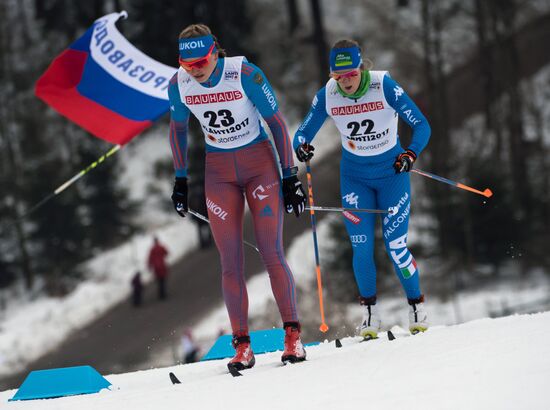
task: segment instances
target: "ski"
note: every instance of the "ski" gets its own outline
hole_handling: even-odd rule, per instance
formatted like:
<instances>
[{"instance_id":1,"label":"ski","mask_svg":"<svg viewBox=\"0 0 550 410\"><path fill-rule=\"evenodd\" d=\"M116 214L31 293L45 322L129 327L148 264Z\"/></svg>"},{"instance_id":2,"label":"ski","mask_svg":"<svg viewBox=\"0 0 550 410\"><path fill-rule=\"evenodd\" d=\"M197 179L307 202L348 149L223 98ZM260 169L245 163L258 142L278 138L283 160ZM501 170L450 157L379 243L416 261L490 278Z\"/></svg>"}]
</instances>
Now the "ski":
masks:
<instances>
[{"instance_id":1,"label":"ski","mask_svg":"<svg viewBox=\"0 0 550 410\"><path fill-rule=\"evenodd\" d=\"M284 367L285 366L290 363L291 364L299 363L302 362L306 361L306 358L298 359L294 357L291 357L281 361Z\"/></svg>"},{"instance_id":2,"label":"ski","mask_svg":"<svg viewBox=\"0 0 550 410\"><path fill-rule=\"evenodd\" d=\"M173 385L174 384L181 384L181 382L173 372L170 372L169 375L170 379Z\"/></svg>"},{"instance_id":3,"label":"ski","mask_svg":"<svg viewBox=\"0 0 550 410\"><path fill-rule=\"evenodd\" d=\"M389 341L393 341L393 340L406 337L415 336L424 332L420 330L416 330L410 331L410 333L399 334L398 336L395 336L393 332L390 330L389 329L387 333Z\"/></svg>"},{"instance_id":4,"label":"ski","mask_svg":"<svg viewBox=\"0 0 550 410\"><path fill-rule=\"evenodd\" d=\"M414 333L415 334L407 333L400 333L396 336L390 329L386 332L387 340L391 341L405 337L412 336L422 332ZM376 340L385 340L384 336L382 331L379 336L375 337L369 335L362 337L358 340L356 338L356 343L361 343ZM341 340L337 338L334 342L336 348L340 348L343 346Z\"/></svg>"},{"instance_id":5,"label":"ski","mask_svg":"<svg viewBox=\"0 0 550 410\"><path fill-rule=\"evenodd\" d=\"M234 366L229 364L228 363L228 367L227 365L230 374L234 377L239 377L244 375Z\"/></svg>"},{"instance_id":6,"label":"ski","mask_svg":"<svg viewBox=\"0 0 550 410\"><path fill-rule=\"evenodd\" d=\"M230 375L234 377L239 377L243 376L240 370L236 366L227 364L228 370ZM181 382L173 372L170 372L169 375L172 384L181 384ZM387 330L387 337L389 341L393 341L397 338L391 330ZM367 336L359 341L359 343L380 339L377 337L371 337ZM335 339L335 347L340 348L343 346L339 338ZM286 360L282 362L282 366L286 366L288 363L293 364L296 362L291 360ZM400 335L399 338L404 336L405 335Z\"/></svg>"}]
</instances>

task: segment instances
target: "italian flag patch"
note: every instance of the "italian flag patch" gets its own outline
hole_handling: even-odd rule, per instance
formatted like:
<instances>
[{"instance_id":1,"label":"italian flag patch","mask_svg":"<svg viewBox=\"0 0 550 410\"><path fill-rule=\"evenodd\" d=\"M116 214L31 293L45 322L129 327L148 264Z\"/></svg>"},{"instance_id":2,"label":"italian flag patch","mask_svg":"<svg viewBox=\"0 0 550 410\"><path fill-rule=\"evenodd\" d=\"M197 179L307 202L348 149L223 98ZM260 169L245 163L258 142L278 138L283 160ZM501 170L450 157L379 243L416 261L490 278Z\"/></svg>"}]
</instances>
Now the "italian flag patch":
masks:
<instances>
[{"instance_id":1,"label":"italian flag patch","mask_svg":"<svg viewBox=\"0 0 550 410\"><path fill-rule=\"evenodd\" d=\"M417 270L417 265L415 259L413 258L410 264L406 267L401 269L401 272L404 278L407 279L413 276L414 274Z\"/></svg>"}]
</instances>

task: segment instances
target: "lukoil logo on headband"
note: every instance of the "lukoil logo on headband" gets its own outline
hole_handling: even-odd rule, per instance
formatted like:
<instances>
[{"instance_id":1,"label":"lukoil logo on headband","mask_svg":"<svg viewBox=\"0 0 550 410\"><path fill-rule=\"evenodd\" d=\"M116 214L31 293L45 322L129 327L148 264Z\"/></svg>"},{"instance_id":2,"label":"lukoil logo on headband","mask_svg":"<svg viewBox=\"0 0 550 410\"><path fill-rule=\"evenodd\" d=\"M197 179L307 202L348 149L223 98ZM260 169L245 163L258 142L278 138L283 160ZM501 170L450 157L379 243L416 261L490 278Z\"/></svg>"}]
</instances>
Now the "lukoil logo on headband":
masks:
<instances>
[{"instance_id":1,"label":"lukoil logo on headband","mask_svg":"<svg viewBox=\"0 0 550 410\"><path fill-rule=\"evenodd\" d=\"M179 47L180 50L186 50L200 48L206 47L202 40L197 40L199 41L192 41L180 42Z\"/></svg>"}]
</instances>

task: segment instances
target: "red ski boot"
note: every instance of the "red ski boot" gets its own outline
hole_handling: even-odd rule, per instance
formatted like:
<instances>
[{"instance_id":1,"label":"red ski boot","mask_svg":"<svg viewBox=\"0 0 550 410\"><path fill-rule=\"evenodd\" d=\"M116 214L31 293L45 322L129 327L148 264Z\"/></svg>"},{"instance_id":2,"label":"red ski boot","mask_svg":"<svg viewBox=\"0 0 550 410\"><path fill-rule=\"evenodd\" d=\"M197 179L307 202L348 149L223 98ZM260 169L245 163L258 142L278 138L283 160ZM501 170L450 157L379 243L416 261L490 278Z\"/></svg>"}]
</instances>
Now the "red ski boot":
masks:
<instances>
[{"instance_id":1,"label":"red ski boot","mask_svg":"<svg viewBox=\"0 0 550 410\"><path fill-rule=\"evenodd\" d=\"M284 347L284 351L281 359L284 364L300 362L306 360L306 352L301 341L300 336L300 324L297 322L288 322L284 324L285 334Z\"/></svg>"},{"instance_id":2,"label":"red ski boot","mask_svg":"<svg viewBox=\"0 0 550 410\"><path fill-rule=\"evenodd\" d=\"M227 365L230 371L233 369L240 371L241 370L252 368L255 364L255 358L252 350L250 344L250 338L247 334L246 336L233 336L233 345L236 351L235 355Z\"/></svg>"}]
</instances>

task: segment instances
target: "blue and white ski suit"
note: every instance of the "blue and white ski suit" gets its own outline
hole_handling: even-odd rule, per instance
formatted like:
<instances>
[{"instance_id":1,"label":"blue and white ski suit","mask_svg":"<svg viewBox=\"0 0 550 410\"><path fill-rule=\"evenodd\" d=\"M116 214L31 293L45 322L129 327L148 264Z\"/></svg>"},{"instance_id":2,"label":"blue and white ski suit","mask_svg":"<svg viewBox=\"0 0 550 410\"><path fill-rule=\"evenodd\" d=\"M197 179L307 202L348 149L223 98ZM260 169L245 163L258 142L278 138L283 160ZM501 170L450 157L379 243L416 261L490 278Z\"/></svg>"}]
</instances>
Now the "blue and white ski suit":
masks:
<instances>
[{"instance_id":1,"label":"blue and white ski suit","mask_svg":"<svg viewBox=\"0 0 550 410\"><path fill-rule=\"evenodd\" d=\"M383 216L383 235L387 252L409 300L421 297L418 271L415 260L407 246L407 235L411 200L410 177L409 173L396 174L393 164L397 156L404 151L401 145L397 131L398 115L413 129L412 143L407 147L418 156L427 144L430 136L431 130L427 120L404 90L384 71L370 71L370 86L364 95L356 99L345 97L338 92L336 80L330 79L314 98L310 110L294 137L293 144L295 150L301 143L310 143L328 116L332 117L341 135L342 150L341 169L341 195L343 207L360 208L396 209L396 214ZM376 269L373 256L374 240L375 214L344 212L346 226L353 248L353 268L360 295L365 298L376 296Z\"/></svg>"}]
</instances>

